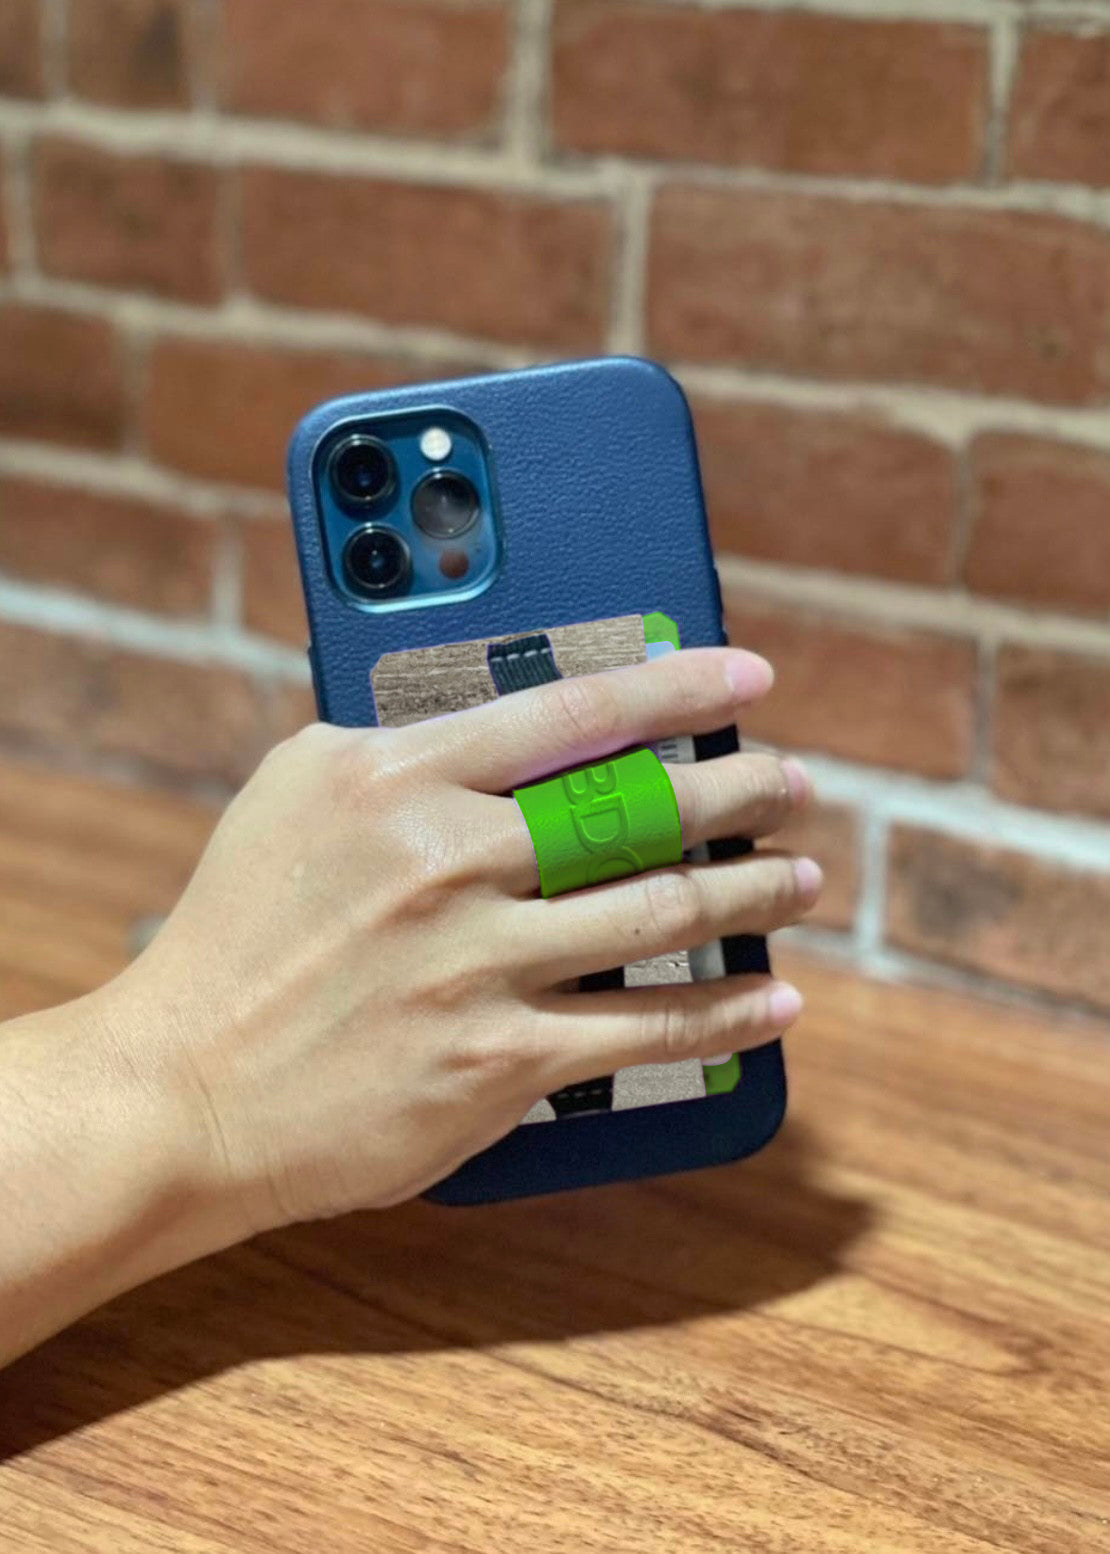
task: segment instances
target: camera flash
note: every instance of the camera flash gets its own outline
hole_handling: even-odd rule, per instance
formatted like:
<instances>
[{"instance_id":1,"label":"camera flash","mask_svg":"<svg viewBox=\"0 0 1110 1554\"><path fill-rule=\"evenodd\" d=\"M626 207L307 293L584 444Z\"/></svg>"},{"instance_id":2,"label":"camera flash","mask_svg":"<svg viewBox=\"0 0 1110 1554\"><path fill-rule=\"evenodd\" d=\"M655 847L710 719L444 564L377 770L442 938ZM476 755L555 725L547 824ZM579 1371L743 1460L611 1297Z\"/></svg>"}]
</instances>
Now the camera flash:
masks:
<instances>
[{"instance_id":1,"label":"camera flash","mask_svg":"<svg viewBox=\"0 0 1110 1554\"><path fill-rule=\"evenodd\" d=\"M420 439L420 449L425 459L431 462L438 462L448 458L452 448L452 440L447 431L439 427L429 427L423 433Z\"/></svg>"}]
</instances>

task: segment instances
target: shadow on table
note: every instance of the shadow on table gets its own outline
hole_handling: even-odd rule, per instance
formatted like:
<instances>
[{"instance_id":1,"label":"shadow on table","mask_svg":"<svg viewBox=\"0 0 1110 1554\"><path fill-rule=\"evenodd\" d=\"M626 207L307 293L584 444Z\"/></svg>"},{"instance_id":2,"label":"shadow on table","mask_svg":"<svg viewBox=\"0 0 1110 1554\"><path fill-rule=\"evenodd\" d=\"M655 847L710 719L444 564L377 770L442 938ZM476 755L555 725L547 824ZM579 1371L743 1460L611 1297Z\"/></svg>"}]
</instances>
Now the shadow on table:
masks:
<instances>
[{"instance_id":1,"label":"shadow on table","mask_svg":"<svg viewBox=\"0 0 1110 1554\"><path fill-rule=\"evenodd\" d=\"M7 1460L48 1440L254 1359L314 1353L353 1354L416 1352L558 1339L652 1326L749 1309L811 1286L837 1271L847 1247L867 1229L872 1215L868 1203L833 1195L813 1180L814 1154L804 1129L790 1123L769 1149L740 1166L550 1198L470 1209L448 1209L423 1202L274 1233L178 1271L120 1298L0 1374L0 1460Z\"/></svg>"}]
</instances>

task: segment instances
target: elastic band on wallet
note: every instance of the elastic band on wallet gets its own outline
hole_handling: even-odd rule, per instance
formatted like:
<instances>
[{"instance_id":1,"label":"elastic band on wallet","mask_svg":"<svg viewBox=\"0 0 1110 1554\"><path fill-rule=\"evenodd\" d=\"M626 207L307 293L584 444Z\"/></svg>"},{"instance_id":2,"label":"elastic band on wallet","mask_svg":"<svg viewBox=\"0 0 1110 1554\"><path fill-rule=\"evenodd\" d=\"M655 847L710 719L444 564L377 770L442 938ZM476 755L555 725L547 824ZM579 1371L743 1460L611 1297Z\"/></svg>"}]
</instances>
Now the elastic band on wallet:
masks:
<instances>
[{"instance_id":1,"label":"elastic band on wallet","mask_svg":"<svg viewBox=\"0 0 1110 1554\"><path fill-rule=\"evenodd\" d=\"M651 749L639 749L517 789L513 793L528 828L538 864L541 895L548 897L682 861L681 827L677 801L667 771Z\"/></svg>"}]
</instances>

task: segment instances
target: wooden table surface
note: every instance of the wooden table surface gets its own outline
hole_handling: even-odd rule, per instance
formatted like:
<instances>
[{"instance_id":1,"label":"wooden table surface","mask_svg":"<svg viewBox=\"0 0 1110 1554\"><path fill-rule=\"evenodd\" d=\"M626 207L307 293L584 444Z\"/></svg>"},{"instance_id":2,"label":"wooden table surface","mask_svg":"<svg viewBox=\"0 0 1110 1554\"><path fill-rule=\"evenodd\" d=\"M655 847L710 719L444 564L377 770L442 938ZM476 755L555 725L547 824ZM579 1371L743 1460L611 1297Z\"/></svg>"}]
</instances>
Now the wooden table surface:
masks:
<instances>
[{"instance_id":1,"label":"wooden table surface","mask_svg":"<svg viewBox=\"0 0 1110 1554\"><path fill-rule=\"evenodd\" d=\"M809 994L809 1011L790 1043L791 1115L780 1137L764 1154L738 1168L476 1211L423 1204L275 1234L180 1272L119 1300L0 1375L0 1548L7 1554L252 1554L256 1551L591 1554L772 1554L975 1554L989 1550L1074 1554L1110 1549L1110 1034L1104 1026L1031 1016L944 994L883 987L782 955ZM29 772L0 765L0 1015L64 996L105 976L124 959L134 916L166 908L211 822L202 807Z\"/></svg>"}]
</instances>

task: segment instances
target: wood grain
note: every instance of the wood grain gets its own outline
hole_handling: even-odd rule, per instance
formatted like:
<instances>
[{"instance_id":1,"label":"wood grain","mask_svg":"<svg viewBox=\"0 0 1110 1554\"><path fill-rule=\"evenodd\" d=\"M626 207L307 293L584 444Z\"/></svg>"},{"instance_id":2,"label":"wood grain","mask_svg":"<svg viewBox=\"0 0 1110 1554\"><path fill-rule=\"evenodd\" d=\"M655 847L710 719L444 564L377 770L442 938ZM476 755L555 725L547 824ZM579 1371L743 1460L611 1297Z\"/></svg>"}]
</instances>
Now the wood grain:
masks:
<instances>
[{"instance_id":1,"label":"wood grain","mask_svg":"<svg viewBox=\"0 0 1110 1554\"><path fill-rule=\"evenodd\" d=\"M379 725L397 727L494 700L497 693L487 665L486 646L532 633L518 633L393 652L382 655L371 670L371 687ZM553 628L537 627L548 635L556 661L563 678L644 662L646 654L642 615L629 615Z\"/></svg>"},{"instance_id":2,"label":"wood grain","mask_svg":"<svg viewBox=\"0 0 1110 1554\"><path fill-rule=\"evenodd\" d=\"M325 1550L330 1554L613 1554L1085 1554L1110 1549L1110 1084L1106 1027L1003 1009L940 993L880 986L783 954L810 1006L790 1044L791 1121L768 1151L737 1168L484 1210L450 1210L424 1203L264 1237L121 1299L0 1375L0 1548L11 1554L273 1554ZM0 768L0 882L5 1010L69 993L126 955L128 918L165 909L213 817L201 807Z\"/></svg>"}]
</instances>

